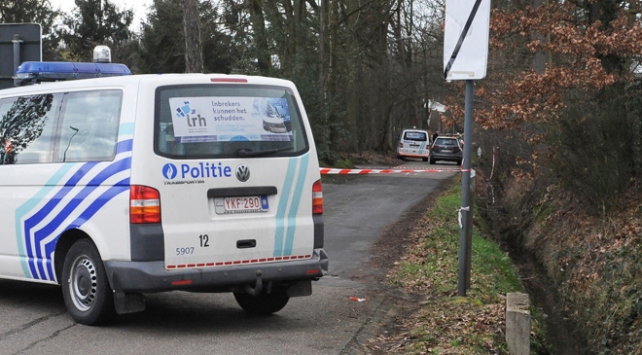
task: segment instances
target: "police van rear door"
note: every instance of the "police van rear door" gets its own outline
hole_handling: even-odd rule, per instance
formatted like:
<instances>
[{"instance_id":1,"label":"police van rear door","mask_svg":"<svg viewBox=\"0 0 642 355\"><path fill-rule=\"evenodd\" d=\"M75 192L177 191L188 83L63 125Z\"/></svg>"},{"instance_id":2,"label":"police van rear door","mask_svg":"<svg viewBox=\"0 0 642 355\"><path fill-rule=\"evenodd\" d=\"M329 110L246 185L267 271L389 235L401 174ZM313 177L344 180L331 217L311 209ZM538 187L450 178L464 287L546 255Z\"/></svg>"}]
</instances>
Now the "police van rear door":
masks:
<instances>
[{"instance_id":1,"label":"police van rear door","mask_svg":"<svg viewBox=\"0 0 642 355\"><path fill-rule=\"evenodd\" d=\"M318 162L307 121L294 86L281 81L274 82L268 79L237 79L213 80L207 84L163 85L156 90L154 140L156 158L150 168L151 174L160 179L157 184L160 194L166 268L170 270L199 267L210 267L279 262L312 258L314 245L314 225L312 215L312 186L319 178Z\"/></svg>"}]
</instances>

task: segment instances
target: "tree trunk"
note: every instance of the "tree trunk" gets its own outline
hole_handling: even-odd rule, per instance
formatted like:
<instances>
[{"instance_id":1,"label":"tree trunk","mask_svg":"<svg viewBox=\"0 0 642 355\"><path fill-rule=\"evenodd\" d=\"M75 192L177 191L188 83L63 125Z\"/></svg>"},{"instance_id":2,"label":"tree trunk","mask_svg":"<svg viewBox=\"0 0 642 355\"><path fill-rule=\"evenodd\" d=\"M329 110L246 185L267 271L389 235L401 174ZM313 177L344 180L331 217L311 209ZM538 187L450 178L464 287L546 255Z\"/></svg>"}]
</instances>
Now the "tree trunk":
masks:
<instances>
[{"instance_id":1,"label":"tree trunk","mask_svg":"<svg viewBox=\"0 0 642 355\"><path fill-rule=\"evenodd\" d=\"M199 73L203 72L203 66L202 45L200 31L200 19L198 9L198 4L197 0L183 0L183 9L184 13L183 20L185 36L185 71L188 73Z\"/></svg>"},{"instance_id":2,"label":"tree trunk","mask_svg":"<svg viewBox=\"0 0 642 355\"><path fill-rule=\"evenodd\" d=\"M537 51L534 55L531 61L531 65L534 71L539 74L543 73L546 67L547 55L542 51ZM543 43L547 43L547 37L541 33L531 33L531 40L539 40ZM543 3L544 0L531 0L531 8L535 9L539 8Z\"/></svg>"},{"instance_id":3,"label":"tree trunk","mask_svg":"<svg viewBox=\"0 0 642 355\"><path fill-rule=\"evenodd\" d=\"M294 19L295 33L294 31L295 41L295 79L300 80L303 74L305 65L306 45L306 29L305 24L307 11L306 13L305 0L294 0Z\"/></svg>"},{"instance_id":4,"label":"tree trunk","mask_svg":"<svg viewBox=\"0 0 642 355\"><path fill-rule=\"evenodd\" d=\"M360 74L359 73L361 67L360 44L356 37L356 16L352 16L347 19L346 25L349 29L347 39L345 55L352 60L347 61L346 80L346 99L347 103L346 111L348 127L348 136L353 139L349 142L351 150L355 152L359 150L362 136L357 128L359 117L359 95L357 82ZM347 12L352 13L357 9L359 5L357 0L348 0Z\"/></svg>"},{"instance_id":5,"label":"tree trunk","mask_svg":"<svg viewBox=\"0 0 642 355\"><path fill-rule=\"evenodd\" d=\"M326 52L326 48L328 45L327 29L328 27L328 11L327 13L328 5L328 0L321 0L321 7L319 13L319 83L319 92L320 96L324 102L327 100L326 94L325 83L325 78L326 72L325 68L327 64Z\"/></svg>"},{"instance_id":6,"label":"tree trunk","mask_svg":"<svg viewBox=\"0 0 642 355\"><path fill-rule=\"evenodd\" d=\"M252 24L254 28L255 42L257 53L258 68L261 75L270 76L271 74L271 63L265 27L265 20L263 6L264 5L263 0L252 0L252 7L251 14Z\"/></svg>"}]
</instances>

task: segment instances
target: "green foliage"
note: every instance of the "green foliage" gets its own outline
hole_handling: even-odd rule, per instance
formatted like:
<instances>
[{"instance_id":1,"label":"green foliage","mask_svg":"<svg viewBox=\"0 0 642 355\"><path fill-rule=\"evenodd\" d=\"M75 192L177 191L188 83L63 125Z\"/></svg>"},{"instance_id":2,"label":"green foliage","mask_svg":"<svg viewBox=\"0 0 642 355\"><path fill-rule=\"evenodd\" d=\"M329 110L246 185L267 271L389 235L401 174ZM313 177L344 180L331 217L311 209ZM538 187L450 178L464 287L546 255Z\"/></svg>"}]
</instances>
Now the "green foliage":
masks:
<instances>
[{"instance_id":1,"label":"green foliage","mask_svg":"<svg viewBox=\"0 0 642 355\"><path fill-rule=\"evenodd\" d=\"M114 4L108 0L75 0L77 11L70 15L63 15L63 26L59 29L58 34L65 43L70 57L75 61L86 61L91 62L93 58L93 48L98 45L114 46L129 41L132 36L129 27L133 20L133 10L121 10Z\"/></svg>"},{"instance_id":2,"label":"green foliage","mask_svg":"<svg viewBox=\"0 0 642 355\"><path fill-rule=\"evenodd\" d=\"M483 282L471 282L471 289L479 292L480 296L486 302L498 302L497 295L511 292L522 291L523 289L520 279L509 256L504 252L494 243L489 240L484 238L477 231L473 234L472 255L472 267L479 275L484 275ZM485 297L491 297L487 301Z\"/></svg>"},{"instance_id":3,"label":"green foliage","mask_svg":"<svg viewBox=\"0 0 642 355\"><path fill-rule=\"evenodd\" d=\"M140 73L182 73L185 69L185 61L184 52L185 44L183 31L182 14L182 7L180 2L160 0L155 0L149 10L147 17L147 22L141 24L141 31L139 52L140 60L138 71Z\"/></svg>"},{"instance_id":4,"label":"green foliage","mask_svg":"<svg viewBox=\"0 0 642 355\"><path fill-rule=\"evenodd\" d=\"M589 212L598 216L607 217L612 213L616 203L632 175L632 154L630 128L627 120L624 97L614 89L605 92L600 101L593 101L581 99L571 102L563 114L562 118L552 125L548 137L551 149L550 168L561 183L565 187L582 202L587 204Z\"/></svg>"},{"instance_id":5,"label":"green foliage","mask_svg":"<svg viewBox=\"0 0 642 355\"><path fill-rule=\"evenodd\" d=\"M140 60L137 73L181 73L185 71L185 43L182 2L170 0L156 0L149 8L146 21L141 24L140 44L138 50ZM221 10L210 1L200 1L199 6L200 24L203 52L203 58L204 72L227 73L235 72L245 74L252 74L250 66L244 65L240 53L240 48L233 36L220 28L219 23L226 14L220 14ZM233 21L234 17L227 16L228 21Z\"/></svg>"},{"instance_id":6,"label":"green foliage","mask_svg":"<svg viewBox=\"0 0 642 355\"><path fill-rule=\"evenodd\" d=\"M354 164L352 162L349 158L342 158L335 162L334 167L341 169L349 169L354 168Z\"/></svg>"}]
</instances>

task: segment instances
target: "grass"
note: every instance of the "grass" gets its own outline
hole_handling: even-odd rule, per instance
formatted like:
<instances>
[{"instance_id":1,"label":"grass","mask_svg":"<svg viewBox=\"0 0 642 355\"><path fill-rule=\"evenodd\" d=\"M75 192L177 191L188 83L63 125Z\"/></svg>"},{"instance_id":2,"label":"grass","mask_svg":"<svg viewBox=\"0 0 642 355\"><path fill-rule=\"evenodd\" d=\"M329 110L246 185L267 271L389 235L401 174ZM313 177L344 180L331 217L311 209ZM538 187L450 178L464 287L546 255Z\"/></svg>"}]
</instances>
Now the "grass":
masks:
<instances>
[{"instance_id":1,"label":"grass","mask_svg":"<svg viewBox=\"0 0 642 355\"><path fill-rule=\"evenodd\" d=\"M511 292L524 292L519 276L510 259L497 245L482 235L476 226L473 231L470 287L465 297L457 296L459 243L460 231L457 219L457 211L461 205L461 184L456 178L452 187L436 201L433 206L418 223L413 232L414 244L389 276L389 281L427 299L412 316L404 320L402 325L396 325L404 330L397 334L378 338L395 345L387 348L387 353L422 354L509 354L505 341L505 294ZM533 334L541 336L541 323L535 318ZM377 349L386 349L385 344L378 344ZM399 346L400 339L404 339L403 345ZM536 338L531 344L540 342Z\"/></svg>"}]
</instances>

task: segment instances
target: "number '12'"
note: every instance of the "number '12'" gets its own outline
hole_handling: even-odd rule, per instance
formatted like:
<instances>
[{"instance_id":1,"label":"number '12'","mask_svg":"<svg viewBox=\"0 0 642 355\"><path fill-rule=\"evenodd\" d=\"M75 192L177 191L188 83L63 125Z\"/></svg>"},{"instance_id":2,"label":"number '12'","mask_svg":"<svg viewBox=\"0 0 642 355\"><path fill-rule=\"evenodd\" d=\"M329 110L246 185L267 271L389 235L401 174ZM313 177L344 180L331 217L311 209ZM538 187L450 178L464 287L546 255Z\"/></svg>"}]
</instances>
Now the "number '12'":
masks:
<instances>
[{"instance_id":1,"label":"number '12'","mask_svg":"<svg viewBox=\"0 0 642 355\"><path fill-rule=\"evenodd\" d=\"M199 236L200 242L200 246L203 247L209 247L209 238L207 234L204 234Z\"/></svg>"}]
</instances>

